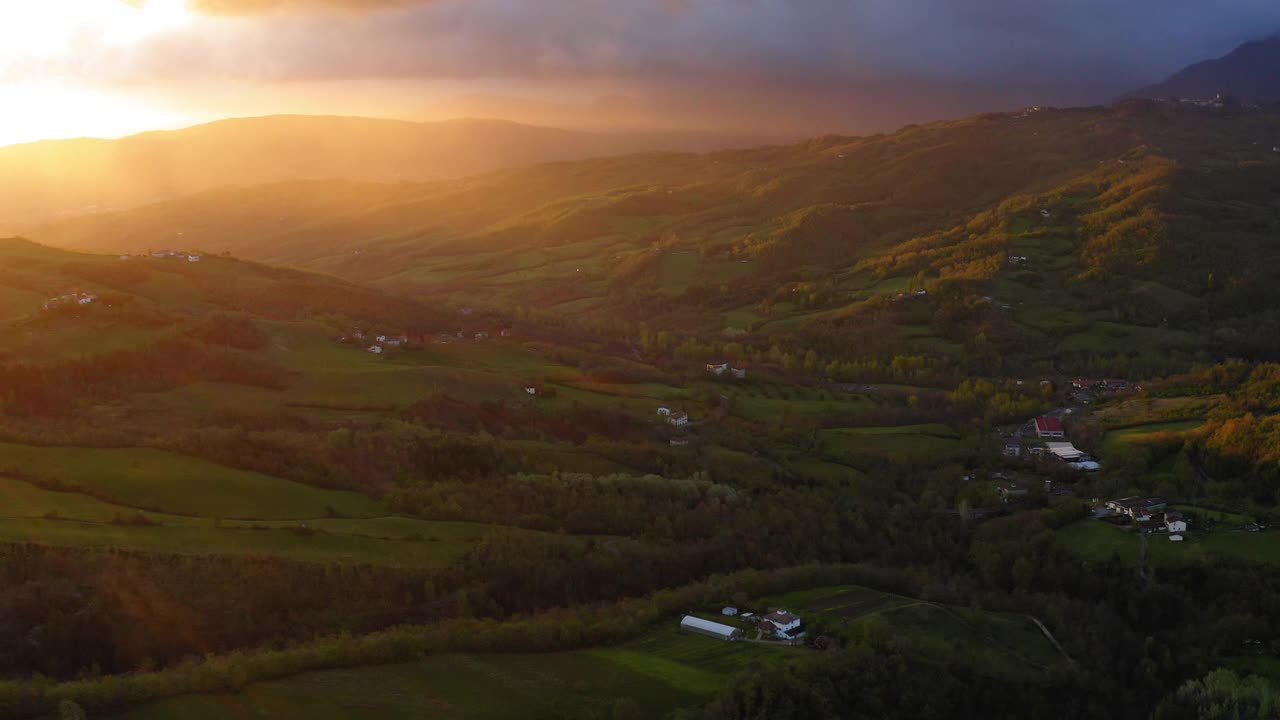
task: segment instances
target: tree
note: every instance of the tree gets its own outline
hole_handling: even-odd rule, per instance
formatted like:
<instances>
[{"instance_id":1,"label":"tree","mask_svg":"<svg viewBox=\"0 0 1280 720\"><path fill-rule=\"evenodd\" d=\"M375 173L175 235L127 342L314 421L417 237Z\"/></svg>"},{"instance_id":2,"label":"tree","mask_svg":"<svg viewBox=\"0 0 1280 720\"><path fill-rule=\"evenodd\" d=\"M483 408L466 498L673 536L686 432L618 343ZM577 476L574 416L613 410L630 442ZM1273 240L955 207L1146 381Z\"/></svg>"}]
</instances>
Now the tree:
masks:
<instances>
[{"instance_id":1,"label":"tree","mask_svg":"<svg viewBox=\"0 0 1280 720\"><path fill-rule=\"evenodd\" d=\"M58 703L58 714L59 720L87 720L87 715L80 705L74 701L69 699L65 699Z\"/></svg>"}]
</instances>

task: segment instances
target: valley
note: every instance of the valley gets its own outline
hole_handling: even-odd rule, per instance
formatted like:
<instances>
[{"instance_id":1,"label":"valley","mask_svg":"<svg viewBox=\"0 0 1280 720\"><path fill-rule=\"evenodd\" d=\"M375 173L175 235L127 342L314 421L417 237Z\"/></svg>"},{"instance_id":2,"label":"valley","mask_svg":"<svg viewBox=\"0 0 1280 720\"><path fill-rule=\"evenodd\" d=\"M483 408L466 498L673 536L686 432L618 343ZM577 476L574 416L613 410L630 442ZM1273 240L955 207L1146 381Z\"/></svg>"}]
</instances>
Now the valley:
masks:
<instances>
[{"instance_id":1,"label":"valley","mask_svg":"<svg viewBox=\"0 0 1280 720\"><path fill-rule=\"evenodd\" d=\"M1210 112L1140 101L1107 108L1029 110L905 128L900 133L706 154L646 154L545 164L438 182L290 181L209 189L143 207L38 224L0 246L0 630L0 716L45 717L69 702L96 717L652 717L739 717L810 687L847 688L909 713L929 704L1020 708L1030 717L1159 706L1183 682L1275 642L1270 613L1276 575L1276 398L1274 190L1280 158L1254 145L1280 128L1271 111ZM786 645L751 620L736 643L679 631L682 616L721 621L731 605L802 615L805 637ZM1164 523L1191 519L1181 545ZM1140 516L1142 497L1161 518Z\"/></svg>"}]
</instances>

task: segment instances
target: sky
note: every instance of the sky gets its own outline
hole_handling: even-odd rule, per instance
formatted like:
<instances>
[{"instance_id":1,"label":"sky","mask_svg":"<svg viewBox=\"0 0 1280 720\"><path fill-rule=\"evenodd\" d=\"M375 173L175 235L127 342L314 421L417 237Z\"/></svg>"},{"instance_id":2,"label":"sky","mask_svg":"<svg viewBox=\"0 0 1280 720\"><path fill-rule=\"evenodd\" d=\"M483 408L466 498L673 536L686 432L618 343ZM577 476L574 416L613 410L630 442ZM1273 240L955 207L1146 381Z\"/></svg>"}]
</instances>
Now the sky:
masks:
<instances>
[{"instance_id":1,"label":"sky","mask_svg":"<svg viewBox=\"0 0 1280 720\"><path fill-rule=\"evenodd\" d=\"M426 120L462 116L493 116L533 123L599 129L685 129L748 132L786 136L889 130L902 124L1033 104L1093 104L1160 79L1189 63L1224 54L1243 41L1280 31L1280 3L1270 0L569 0L0 0L0 144L79 135L111 137L235 116L289 113L364 115Z\"/></svg>"}]
</instances>

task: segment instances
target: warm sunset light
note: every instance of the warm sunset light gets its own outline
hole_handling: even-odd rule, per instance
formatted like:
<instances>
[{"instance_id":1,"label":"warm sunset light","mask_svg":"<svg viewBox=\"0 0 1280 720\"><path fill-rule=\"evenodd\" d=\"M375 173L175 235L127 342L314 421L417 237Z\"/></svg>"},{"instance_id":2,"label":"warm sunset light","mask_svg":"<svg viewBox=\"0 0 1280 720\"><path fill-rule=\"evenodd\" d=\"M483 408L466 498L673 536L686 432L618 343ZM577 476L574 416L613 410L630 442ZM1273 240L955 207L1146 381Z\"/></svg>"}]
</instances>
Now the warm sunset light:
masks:
<instances>
[{"instance_id":1,"label":"warm sunset light","mask_svg":"<svg viewBox=\"0 0 1280 720\"><path fill-rule=\"evenodd\" d=\"M1280 720L1280 0L0 0L0 720L415 720Z\"/></svg>"},{"instance_id":2,"label":"warm sunset light","mask_svg":"<svg viewBox=\"0 0 1280 720\"><path fill-rule=\"evenodd\" d=\"M109 83L99 82L100 87L93 87L99 68L135 53L139 45L162 34L187 28L195 18L183 0L153 0L131 3L108 0L45 0L0 9L0 145L39 139L78 136L112 137L154 128L175 126L192 121L188 114L159 109L132 95L128 88L109 87Z\"/></svg>"}]
</instances>

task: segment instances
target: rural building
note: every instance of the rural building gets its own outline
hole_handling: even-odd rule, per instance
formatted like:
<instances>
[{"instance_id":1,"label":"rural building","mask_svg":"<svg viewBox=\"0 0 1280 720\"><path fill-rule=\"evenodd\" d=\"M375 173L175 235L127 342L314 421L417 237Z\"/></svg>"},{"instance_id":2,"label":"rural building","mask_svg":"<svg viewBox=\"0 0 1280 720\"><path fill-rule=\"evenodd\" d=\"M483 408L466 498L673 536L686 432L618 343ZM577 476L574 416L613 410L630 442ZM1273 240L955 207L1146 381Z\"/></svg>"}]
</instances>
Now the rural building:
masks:
<instances>
[{"instance_id":1,"label":"rural building","mask_svg":"<svg viewBox=\"0 0 1280 720\"><path fill-rule=\"evenodd\" d=\"M782 609L779 609L769 613L765 617L765 621L771 624L775 629L775 635L780 636L788 636L797 628L801 625L801 618Z\"/></svg>"},{"instance_id":2,"label":"rural building","mask_svg":"<svg viewBox=\"0 0 1280 720\"><path fill-rule=\"evenodd\" d=\"M1051 212L1047 209L1042 209L1040 212L1041 216L1046 219L1051 217Z\"/></svg>"},{"instance_id":3,"label":"rural building","mask_svg":"<svg viewBox=\"0 0 1280 720\"><path fill-rule=\"evenodd\" d=\"M525 391L528 395L532 396L536 396L538 393L537 388L532 386L525 387Z\"/></svg>"},{"instance_id":4,"label":"rural building","mask_svg":"<svg viewBox=\"0 0 1280 720\"><path fill-rule=\"evenodd\" d=\"M689 445L690 441L686 438L674 438L670 440L670 445L673 447L685 447Z\"/></svg>"},{"instance_id":5,"label":"rural building","mask_svg":"<svg viewBox=\"0 0 1280 720\"><path fill-rule=\"evenodd\" d=\"M1182 535L1178 534L1173 534L1169 536L1169 540L1175 542L1182 542L1184 539Z\"/></svg>"},{"instance_id":6,"label":"rural building","mask_svg":"<svg viewBox=\"0 0 1280 720\"><path fill-rule=\"evenodd\" d=\"M1182 513L1175 511L1170 511L1165 513L1164 522L1167 529L1170 533L1182 533L1187 531L1187 523Z\"/></svg>"},{"instance_id":7,"label":"rural building","mask_svg":"<svg viewBox=\"0 0 1280 720\"><path fill-rule=\"evenodd\" d=\"M1097 380L1082 378L1079 378L1072 380L1071 384L1074 389L1091 389L1100 384Z\"/></svg>"},{"instance_id":8,"label":"rural building","mask_svg":"<svg viewBox=\"0 0 1280 720\"><path fill-rule=\"evenodd\" d=\"M672 413L671 409L667 407L659 407L657 410L657 414L661 416L670 416Z\"/></svg>"},{"instance_id":9,"label":"rural building","mask_svg":"<svg viewBox=\"0 0 1280 720\"><path fill-rule=\"evenodd\" d=\"M707 372L717 376L721 376L730 369L728 363L712 363L706 365Z\"/></svg>"},{"instance_id":10,"label":"rural building","mask_svg":"<svg viewBox=\"0 0 1280 720\"><path fill-rule=\"evenodd\" d=\"M476 341L480 341L488 339L490 337L488 332L481 331L474 334L474 338Z\"/></svg>"},{"instance_id":11,"label":"rural building","mask_svg":"<svg viewBox=\"0 0 1280 720\"><path fill-rule=\"evenodd\" d=\"M1005 445L1003 453L1006 456L1016 458L1021 456L1022 449L1020 444L1010 443Z\"/></svg>"},{"instance_id":12,"label":"rural building","mask_svg":"<svg viewBox=\"0 0 1280 720\"><path fill-rule=\"evenodd\" d=\"M1068 463L1072 468L1089 472L1095 472L1101 469L1101 464L1093 460L1081 459L1080 461Z\"/></svg>"},{"instance_id":13,"label":"rural building","mask_svg":"<svg viewBox=\"0 0 1280 720\"><path fill-rule=\"evenodd\" d=\"M1163 510L1167 507L1166 501L1160 498L1143 498L1133 496L1107 502L1105 506L1121 514L1139 520L1145 518L1149 520L1153 512Z\"/></svg>"},{"instance_id":14,"label":"rural building","mask_svg":"<svg viewBox=\"0 0 1280 720\"><path fill-rule=\"evenodd\" d=\"M999 484L996 489L1003 501L1007 503L1014 502L1026 497L1029 493L1029 489L1020 483Z\"/></svg>"},{"instance_id":15,"label":"rural building","mask_svg":"<svg viewBox=\"0 0 1280 720\"><path fill-rule=\"evenodd\" d=\"M727 606L722 609L722 615L732 617L738 615L738 608L730 606Z\"/></svg>"},{"instance_id":16,"label":"rural building","mask_svg":"<svg viewBox=\"0 0 1280 720\"><path fill-rule=\"evenodd\" d=\"M202 259L200 255L189 255L186 260L190 263L196 263L201 262Z\"/></svg>"},{"instance_id":17,"label":"rural building","mask_svg":"<svg viewBox=\"0 0 1280 720\"><path fill-rule=\"evenodd\" d=\"M1037 437L1042 439L1049 438L1065 438L1065 431L1060 419L1049 417L1040 417L1035 419L1034 424Z\"/></svg>"},{"instance_id":18,"label":"rural building","mask_svg":"<svg viewBox=\"0 0 1280 720\"><path fill-rule=\"evenodd\" d=\"M732 368L731 371L732 376L737 379L744 379L747 377L747 373L746 369L740 368Z\"/></svg>"},{"instance_id":19,"label":"rural building","mask_svg":"<svg viewBox=\"0 0 1280 720\"><path fill-rule=\"evenodd\" d=\"M375 345L368 348L368 352L377 355L383 354L383 347Z\"/></svg>"},{"instance_id":20,"label":"rural building","mask_svg":"<svg viewBox=\"0 0 1280 720\"><path fill-rule=\"evenodd\" d=\"M1047 442L1045 445L1047 450L1052 457L1067 462L1079 462L1085 457L1085 453L1074 447L1073 443L1067 442Z\"/></svg>"},{"instance_id":21,"label":"rural building","mask_svg":"<svg viewBox=\"0 0 1280 720\"><path fill-rule=\"evenodd\" d=\"M682 620L680 624L681 629L687 631L705 635L727 641L736 640L742 636L742 630L726 625L687 615Z\"/></svg>"},{"instance_id":22,"label":"rural building","mask_svg":"<svg viewBox=\"0 0 1280 720\"><path fill-rule=\"evenodd\" d=\"M685 412L672 413L668 418L668 423L676 427L681 427L686 426L689 422L689 415Z\"/></svg>"}]
</instances>

